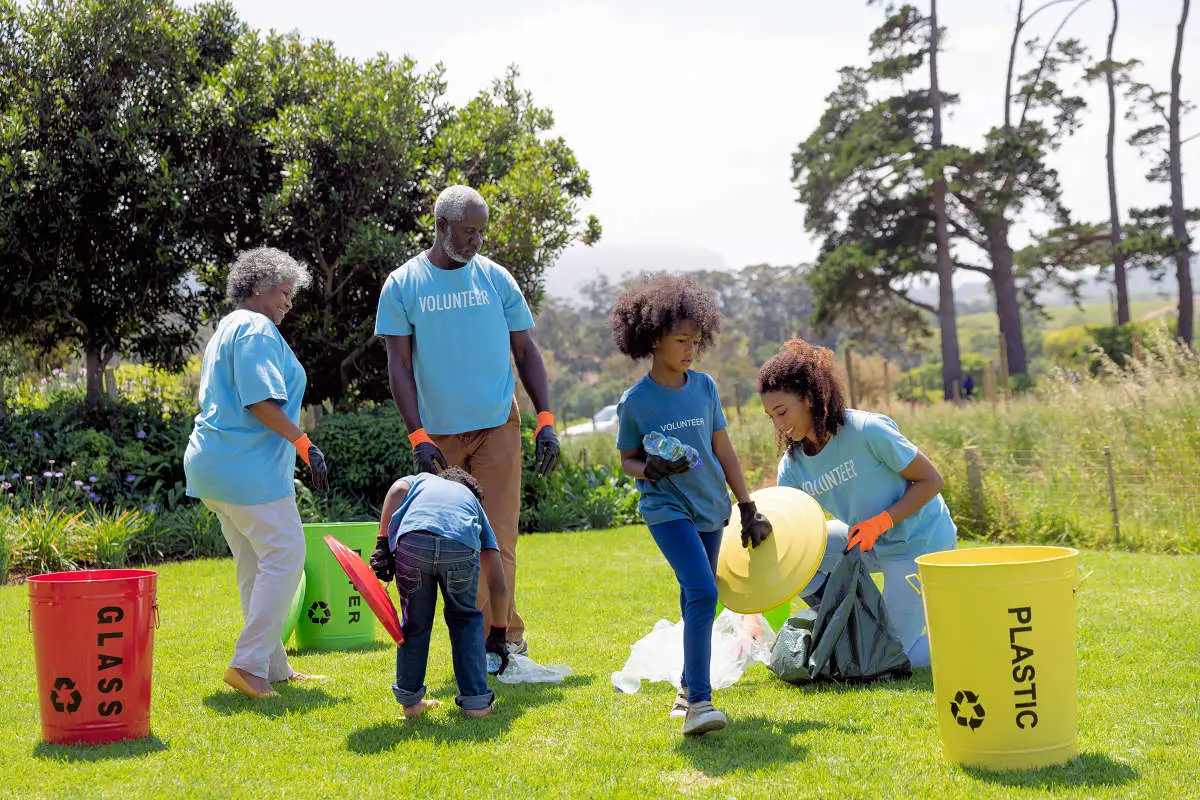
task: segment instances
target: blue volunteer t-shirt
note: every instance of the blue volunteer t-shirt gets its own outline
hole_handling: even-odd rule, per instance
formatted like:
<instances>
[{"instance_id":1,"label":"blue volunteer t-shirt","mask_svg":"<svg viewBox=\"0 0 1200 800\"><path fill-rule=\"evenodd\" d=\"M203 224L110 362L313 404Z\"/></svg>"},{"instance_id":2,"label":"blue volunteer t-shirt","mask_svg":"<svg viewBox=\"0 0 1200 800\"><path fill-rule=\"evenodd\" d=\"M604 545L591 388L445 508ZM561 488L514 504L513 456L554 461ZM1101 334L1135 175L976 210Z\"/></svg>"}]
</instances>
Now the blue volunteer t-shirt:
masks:
<instances>
[{"instance_id":1,"label":"blue volunteer t-shirt","mask_svg":"<svg viewBox=\"0 0 1200 800\"><path fill-rule=\"evenodd\" d=\"M898 473L910 465L919 452L917 447L900 433L895 422L888 417L870 412L848 409L845 413L845 423L816 456L809 456L795 448L784 455L778 466L778 484L802 490L816 499L825 511L851 526L875 516L889 507L902 496L910 483ZM956 528L940 493L923 506L916 514L896 524L877 539L874 550L880 560L912 558L922 554L954 548L956 540Z\"/></svg>"},{"instance_id":2,"label":"blue volunteer t-shirt","mask_svg":"<svg viewBox=\"0 0 1200 800\"><path fill-rule=\"evenodd\" d=\"M508 419L514 395L514 377L510 359L510 332L527 330L535 326L531 312L514 278L503 267L479 255L457 270L438 269L423 252L390 274L386 280L379 299L375 335L413 336L413 366L422 423L430 434L452 434L497 427Z\"/></svg>"},{"instance_id":3,"label":"blue volunteer t-shirt","mask_svg":"<svg viewBox=\"0 0 1200 800\"><path fill-rule=\"evenodd\" d=\"M388 528L389 547L394 551L399 537L409 532L422 530L437 534L465 545L478 552L482 549L498 550L497 540L480 503L473 493L463 484L428 473L403 477L410 488L402 504L393 515Z\"/></svg>"},{"instance_id":4,"label":"blue volunteer t-shirt","mask_svg":"<svg viewBox=\"0 0 1200 800\"><path fill-rule=\"evenodd\" d=\"M287 439L268 429L247 407L268 398L277 401L289 419L298 424L306 381L306 373L274 323L263 314L240 308L222 319L206 347L202 363L198 414L185 452L184 464L188 496L241 505L263 504L294 495L295 448Z\"/></svg>"},{"instance_id":5,"label":"blue volunteer t-shirt","mask_svg":"<svg viewBox=\"0 0 1200 800\"><path fill-rule=\"evenodd\" d=\"M640 493L638 509L647 524L653 525L677 519L691 519L699 531L706 532L723 529L729 519L731 506L724 473L712 450L712 434L727 427L715 382L707 374L688 370L684 385L679 388L666 388L656 383L647 375L624 393L618 405L617 447L621 450L633 450L642 446L644 436L654 430L672 436L697 450L702 460L699 466L684 473L653 482L641 478L635 482Z\"/></svg>"}]
</instances>

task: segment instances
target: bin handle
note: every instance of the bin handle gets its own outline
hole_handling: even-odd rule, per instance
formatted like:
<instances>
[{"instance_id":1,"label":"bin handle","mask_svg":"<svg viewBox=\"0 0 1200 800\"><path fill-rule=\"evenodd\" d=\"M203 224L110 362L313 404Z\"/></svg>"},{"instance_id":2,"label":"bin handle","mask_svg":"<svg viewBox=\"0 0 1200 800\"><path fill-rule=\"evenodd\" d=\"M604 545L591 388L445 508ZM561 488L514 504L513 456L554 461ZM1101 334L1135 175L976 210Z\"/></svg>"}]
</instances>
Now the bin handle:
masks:
<instances>
[{"instance_id":1,"label":"bin handle","mask_svg":"<svg viewBox=\"0 0 1200 800\"><path fill-rule=\"evenodd\" d=\"M32 633L32 609L26 609L27 617L27 626L28 632Z\"/></svg>"},{"instance_id":2,"label":"bin handle","mask_svg":"<svg viewBox=\"0 0 1200 800\"><path fill-rule=\"evenodd\" d=\"M154 617L154 627L157 631L161 626L161 621L159 609L159 605L157 603L153 603L152 606Z\"/></svg>"},{"instance_id":3,"label":"bin handle","mask_svg":"<svg viewBox=\"0 0 1200 800\"><path fill-rule=\"evenodd\" d=\"M1090 570L1081 577L1078 581L1073 589L1073 594L1077 593L1080 586L1094 574L1095 570Z\"/></svg>"},{"instance_id":4,"label":"bin handle","mask_svg":"<svg viewBox=\"0 0 1200 800\"><path fill-rule=\"evenodd\" d=\"M906 581L917 594L923 597L923 593L919 583L919 579L917 573L913 573L905 576Z\"/></svg>"}]
</instances>

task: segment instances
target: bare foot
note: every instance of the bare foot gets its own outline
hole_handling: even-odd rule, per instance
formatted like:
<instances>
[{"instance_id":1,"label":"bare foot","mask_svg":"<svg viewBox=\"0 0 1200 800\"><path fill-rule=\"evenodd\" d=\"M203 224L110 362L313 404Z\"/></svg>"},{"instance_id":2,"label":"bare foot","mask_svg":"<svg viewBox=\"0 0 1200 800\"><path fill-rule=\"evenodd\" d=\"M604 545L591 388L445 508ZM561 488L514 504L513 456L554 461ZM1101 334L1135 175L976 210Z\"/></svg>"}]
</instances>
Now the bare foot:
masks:
<instances>
[{"instance_id":1,"label":"bare foot","mask_svg":"<svg viewBox=\"0 0 1200 800\"><path fill-rule=\"evenodd\" d=\"M464 713L471 718L482 718L488 716L492 711L492 706L480 709L464 709Z\"/></svg>"},{"instance_id":2,"label":"bare foot","mask_svg":"<svg viewBox=\"0 0 1200 800\"><path fill-rule=\"evenodd\" d=\"M225 671L224 680L228 685L249 696L257 698L272 697L277 694L268 680L236 667L230 667Z\"/></svg>"},{"instance_id":3,"label":"bare foot","mask_svg":"<svg viewBox=\"0 0 1200 800\"><path fill-rule=\"evenodd\" d=\"M323 682L328 680L328 676L316 674L309 674L293 671L291 675L284 680L291 683L304 682Z\"/></svg>"},{"instance_id":4,"label":"bare foot","mask_svg":"<svg viewBox=\"0 0 1200 800\"><path fill-rule=\"evenodd\" d=\"M441 705L440 701L432 699L423 699L417 703L410 706L405 706L403 710L405 718L415 718L430 709Z\"/></svg>"}]
</instances>

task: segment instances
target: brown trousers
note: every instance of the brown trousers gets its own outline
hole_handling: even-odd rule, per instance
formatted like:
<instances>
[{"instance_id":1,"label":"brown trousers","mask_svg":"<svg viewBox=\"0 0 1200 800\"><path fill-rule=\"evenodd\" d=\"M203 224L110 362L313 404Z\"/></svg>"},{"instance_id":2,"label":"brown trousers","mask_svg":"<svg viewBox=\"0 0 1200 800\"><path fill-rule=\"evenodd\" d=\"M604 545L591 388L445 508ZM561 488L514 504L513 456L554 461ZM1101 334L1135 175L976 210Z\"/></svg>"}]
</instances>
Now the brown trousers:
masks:
<instances>
[{"instance_id":1,"label":"brown trousers","mask_svg":"<svg viewBox=\"0 0 1200 800\"><path fill-rule=\"evenodd\" d=\"M509 593L508 625L507 638L512 643L524 638L524 622L516 609L516 556L521 490L521 439L519 414L515 400L506 423L493 428L448 435L430 435L449 465L464 468L477 480L484 495L482 505L497 539ZM490 612L490 596L481 574L476 603L484 615L485 631L496 621Z\"/></svg>"}]
</instances>

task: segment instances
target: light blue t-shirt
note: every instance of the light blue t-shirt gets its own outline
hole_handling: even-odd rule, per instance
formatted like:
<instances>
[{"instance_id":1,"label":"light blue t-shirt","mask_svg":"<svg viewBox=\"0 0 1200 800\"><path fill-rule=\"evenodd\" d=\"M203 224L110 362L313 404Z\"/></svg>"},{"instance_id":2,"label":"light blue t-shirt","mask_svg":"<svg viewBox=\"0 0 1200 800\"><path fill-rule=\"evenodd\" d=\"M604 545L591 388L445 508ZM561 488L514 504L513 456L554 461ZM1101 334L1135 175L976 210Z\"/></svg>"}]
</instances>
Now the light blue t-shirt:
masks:
<instances>
[{"instance_id":1,"label":"light blue t-shirt","mask_svg":"<svg viewBox=\"0 0 1200 800\"><path fill-rule=\"evenodd\" d=\"M294 495L295 448L287 439L268 429L247 407L268 398L277 401L289 419L298 423L306 382L306 373L274 323L266 315L240 308L222 319L206 347L202 363L198 414L185 452L184 465L188 495L238 505L258 505Z\"/></svg>"},{"instance_id":2,"label":"light blue t-shirt","mask_svg":"<svg viewBox=\"0 0 1200 800\"><path fill-rule=\"evenodd\" d=\"M712 450L713 435L727 426L715 382L708 374L688 370L684 386L677 388L666 388L656 383L647 375L624 393L618 404L617 448L621 450L633 450L641 447L644 436L653 430L670 435L697 450L702 460L699 466L684 473L652 482L644 479L635 481L640 494L638 509L647 524L652 525L678 519L691 519L700 532L722 530L729 519L731 506L724 473Z\"/></svg>"},{"instance_id":3,"label":"light blue t-shirt","mask_svg":"<svg viewBox=\"0 0 1200 800\"><path fill-rule=\"evenodd\" d=\"M845 423L816 456L809 456L794 448L783 456L778 467L778 484L802 490L816 499L825 511L851 526L875 516L889 507L903 495L910 483L898 473L910 465L919 452L917 447L900 433L894 421L884 415L849 409L845 413ZM913 516L897 523L877 540L874 550L880 560L911 558L927 553L954 548L956 540L956 528L940 493L927 503Z\"/></svg>"},{"instance_id":4,"label":"light blue t-shirt","mask_svg":"<svg viewBox=\"0 0 1200 800\"><path fill-rule=\"evenodd\" d=\"M453 434L496 427L505 423L511 410L515 385L510 358L510 332L527 330L535 326L531 312L514 278L503 267L479 255L457 270L438 269L422 252L389 275L379 297L375 335L412 336L413 364L421 422L430 434Z\"/></svg>"},{"instance_id":5,"label":"light blue t-shirt","mask_svg":"<svg viewBox=\"0 0 1200 800\"><path fill-rule=\"evenodd\" d=\"M482 549L498 550L497 540L480 503L473 493L463 484L428 473L403 477L410 488L402 504L392 516L388 529L389 547L394 551L399 537L409 532L421 530L437 534L465 545L478 552Z\"/></svg>"}]
</instances>

